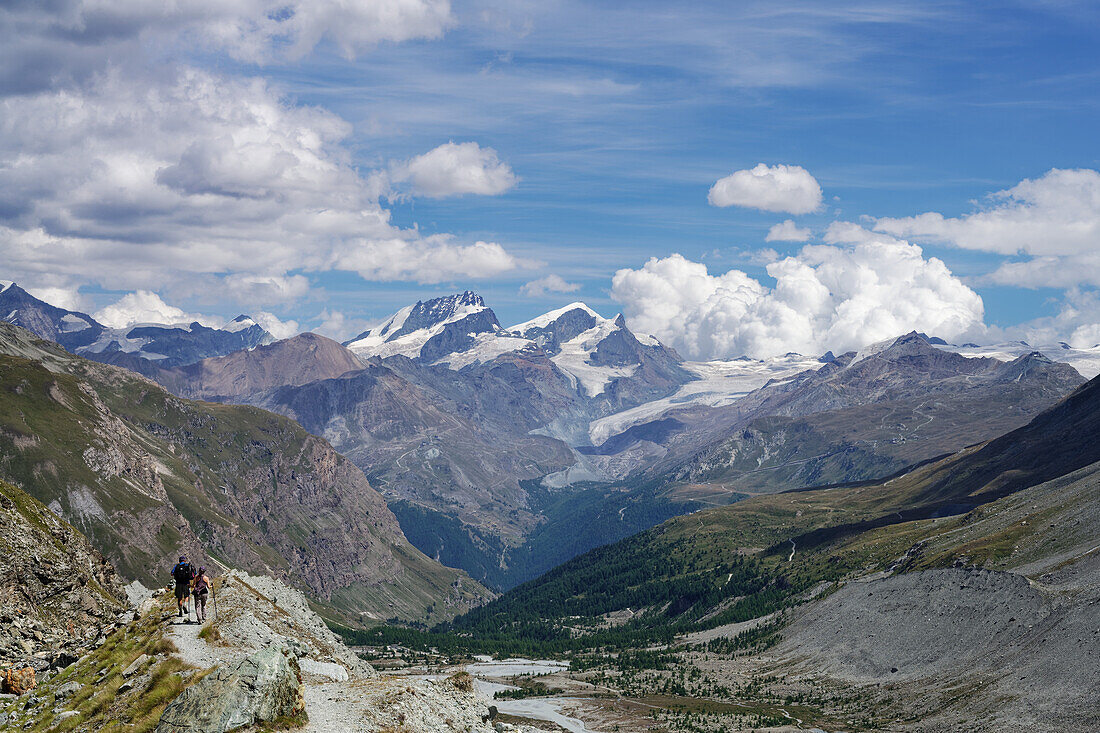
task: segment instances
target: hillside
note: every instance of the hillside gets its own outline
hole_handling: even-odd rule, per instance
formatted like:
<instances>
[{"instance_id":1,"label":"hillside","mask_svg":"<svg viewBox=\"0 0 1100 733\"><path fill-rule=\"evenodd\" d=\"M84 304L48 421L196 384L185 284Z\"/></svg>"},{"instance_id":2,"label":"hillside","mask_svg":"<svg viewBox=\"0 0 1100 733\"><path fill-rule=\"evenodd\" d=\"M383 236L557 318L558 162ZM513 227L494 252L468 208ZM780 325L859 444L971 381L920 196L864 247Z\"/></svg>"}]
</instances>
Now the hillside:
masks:
<instances>
[{"instance_id":1,"label":"hillside","mask_svg":"<svg viewBox=\"0 0 1100 733\"><path fill-rule=\"evenodd\" d=\"M1096 442L1100 380L1094 380L1022 428L885 482L772 494L680 517L616 544L591 551L424 636L391 628L375 636L456 649L481 648L500 653L571 654L578 669L618 669L612 680L623 691L674 689L681 695L776 704L801 700L799 717L822 724L844 714L862 730L877 730L897 718L897 730L956 730L980 710L985 722L970 729L1093 730L1100 717L1092 691L1100 669L1100 611L1100 446ZM657 643L673 643L671 651L647 660L633 651ZM1042 678L1060 691L1055 696L1022 681ZM625 670L649 670L640 677Z\"/></svg>"},{"instance_id":2,"label":"hillside","mask_svg":"<svg viewBox=\"0 0 1100 733\"><path fill-rule=\"evenodd\" d=\"M34 666L40 672L66 664L87 650L104 629L114 622L125 606L123 588L114 568L82 535L39 502L9 483L0 480L0 631L0 666Z\"/></svg>"},{"instance_id":3,"label":"hillside","mask_svg":"<svg viewBox=\"0 0 1100 733\"><path fill-rule=\"evenodd\" d=\"M122 576L160 586L176 554L207 555L226 565L274 575L306 589L327 612L351 624L394 616L413 619L446 617L484 598L485 591L463 574L430 560L408 543L393 515L359 469L292 421L258 409L196 402L178 398L128 371L83 360L16 327L0 323L0 477L14 483L72 523L114 562Z\"/></svg>"}]
</instances>

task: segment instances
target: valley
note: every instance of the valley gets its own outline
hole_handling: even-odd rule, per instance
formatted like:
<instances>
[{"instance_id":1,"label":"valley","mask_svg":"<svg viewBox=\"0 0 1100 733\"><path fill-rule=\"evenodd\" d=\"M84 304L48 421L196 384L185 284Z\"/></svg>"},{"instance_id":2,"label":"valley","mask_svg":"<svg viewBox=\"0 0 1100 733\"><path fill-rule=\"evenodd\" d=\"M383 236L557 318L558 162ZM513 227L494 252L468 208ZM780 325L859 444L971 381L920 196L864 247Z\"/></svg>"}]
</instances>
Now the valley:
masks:
<instances>
[{"instance_id":1,"label":"valley","mask_svg":"<svg viewBox=\"0 0 1100 733\"><path fill-rule=\"evenodd\" d=\"M1087 731L1095 720L1065 713L1094 679L1098 530L1100 383L1037 350L995 359L914 332L840 356L696 364L578 303L506 330L478 296L468 293L413 305L346 346L310 333L188 363L128 369L82 358L15 326L0 323L0 469L3 477L89 537L125 578L160 583L163 558L180 549L220 568L262 573L296 585L345 642L395 679L438 680L468 673L504 723L572 731L877 730L1002 729ZM1062 696L1037 697L1026 679L1057 680ZM541 659L519 671L486 660Z\"/></svg>"}]
</instances>

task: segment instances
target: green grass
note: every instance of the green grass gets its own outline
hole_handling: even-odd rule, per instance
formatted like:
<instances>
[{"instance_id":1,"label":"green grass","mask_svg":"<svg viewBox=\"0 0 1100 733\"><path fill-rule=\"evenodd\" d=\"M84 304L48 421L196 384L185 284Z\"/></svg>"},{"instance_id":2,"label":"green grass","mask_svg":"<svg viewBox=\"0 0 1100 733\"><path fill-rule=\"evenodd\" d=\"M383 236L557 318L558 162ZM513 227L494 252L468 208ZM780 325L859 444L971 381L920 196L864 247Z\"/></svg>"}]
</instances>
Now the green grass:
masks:
<instances>
[{"instance_id":1,"label":"green grass","mask_svg":"<svg viewBox=\"0 0 1100 733\"><path fill-rule=\"evenodd\" d=\"M159 624L163 606L141 621L133 622L107 637L105 643L36 689L35 695L45 701L27 729L36 733L48 731L60 733L75 730L148 732L155 728L165 707L186 687L204 676L168 653L175 649L169 640L163 638ZM62 704L62 711L76 711L78 715L59 722L53 708L60 702L55 693L61 686L74 681L82 687ZM124 693L118 691L126 680L121 673L142 654L150 655L150 661L130 678L130 682L142 682ZM190 672L186 677L179 672Z\"/></svg>"}]
</instances>

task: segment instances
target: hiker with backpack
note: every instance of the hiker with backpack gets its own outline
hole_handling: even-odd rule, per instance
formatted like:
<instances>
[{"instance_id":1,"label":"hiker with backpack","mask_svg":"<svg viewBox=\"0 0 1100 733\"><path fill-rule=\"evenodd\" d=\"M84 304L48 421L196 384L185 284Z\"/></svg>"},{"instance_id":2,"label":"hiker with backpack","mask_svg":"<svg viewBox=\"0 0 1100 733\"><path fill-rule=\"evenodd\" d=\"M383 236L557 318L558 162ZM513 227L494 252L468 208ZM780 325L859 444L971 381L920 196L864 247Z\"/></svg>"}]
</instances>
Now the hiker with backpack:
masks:
<instances>
[{"instance_id":1,"label":"hiker with backpack","mask_svg":"<svg viewBox=\"0 0 1100 733\"><path fill-rule=\"evenodd\" d=\"M192 586L192 594L194 597L194 606L198 623L203 623L206 619L206 608L207 598L211 589L211 583L210 579L206 574L206 567L200 567L194 580Z\"/></svg>"},{"instance_id":2,"label":"hiker with backpack","mask_svg":"<svg viewBox=\"0 0 1100 733\"><path fill-rule=\"evenodd\" d=\"M182 618L187 598L190 594L190 586L196 575L194 569L188 561L186 556L180 556L179 561L173 568L171 574L175 581L175 596L177 603L178 616Z\"/></svg>"}]
</instances>

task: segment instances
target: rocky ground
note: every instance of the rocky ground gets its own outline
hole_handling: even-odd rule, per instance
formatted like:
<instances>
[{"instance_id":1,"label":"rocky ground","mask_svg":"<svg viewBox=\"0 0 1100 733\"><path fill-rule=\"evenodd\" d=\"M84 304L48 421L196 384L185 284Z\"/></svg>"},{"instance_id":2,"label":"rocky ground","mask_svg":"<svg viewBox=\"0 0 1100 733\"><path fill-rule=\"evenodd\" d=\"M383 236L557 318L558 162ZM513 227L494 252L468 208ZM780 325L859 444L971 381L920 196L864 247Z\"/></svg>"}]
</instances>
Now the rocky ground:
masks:
<instances>
[{"instance_id":1,"label":"rocky ground","mask_svg":"<svg viewBox=\"0 0 1100 733\"><path fill-rule=\"evenodd\" d=\"M232 572L216 580L217 616L210 603L211 622L201 625L176 615L173 597L168 590L146 591L136 584L126 588L137 608L127 614L136 618L109 632L90 653L51 676L25 695L0 697L0 729L39 731L136 731L208 733L236 730L259 730L256 721L316 733L496 733L506 729L522 733L541 733L539 728L491 720L487 701L473 692L472 679L462 674L436 680L403 678L377 673L339 640L314 613L301 593L271 578Z\"/></svg>"},{"instance_id":2,"label":"rocky ground","mask_svg":"<svg viewBox=\"0 0 1100 733\"><path fill-rule=\"evenodd\" d=\"M127 620L120 583L110 563L91 547L84 537L42 505L14 486L0 481L0 669L33 669L39 681L103 641L104 637Z\"/></svg>"}]
</instances>

